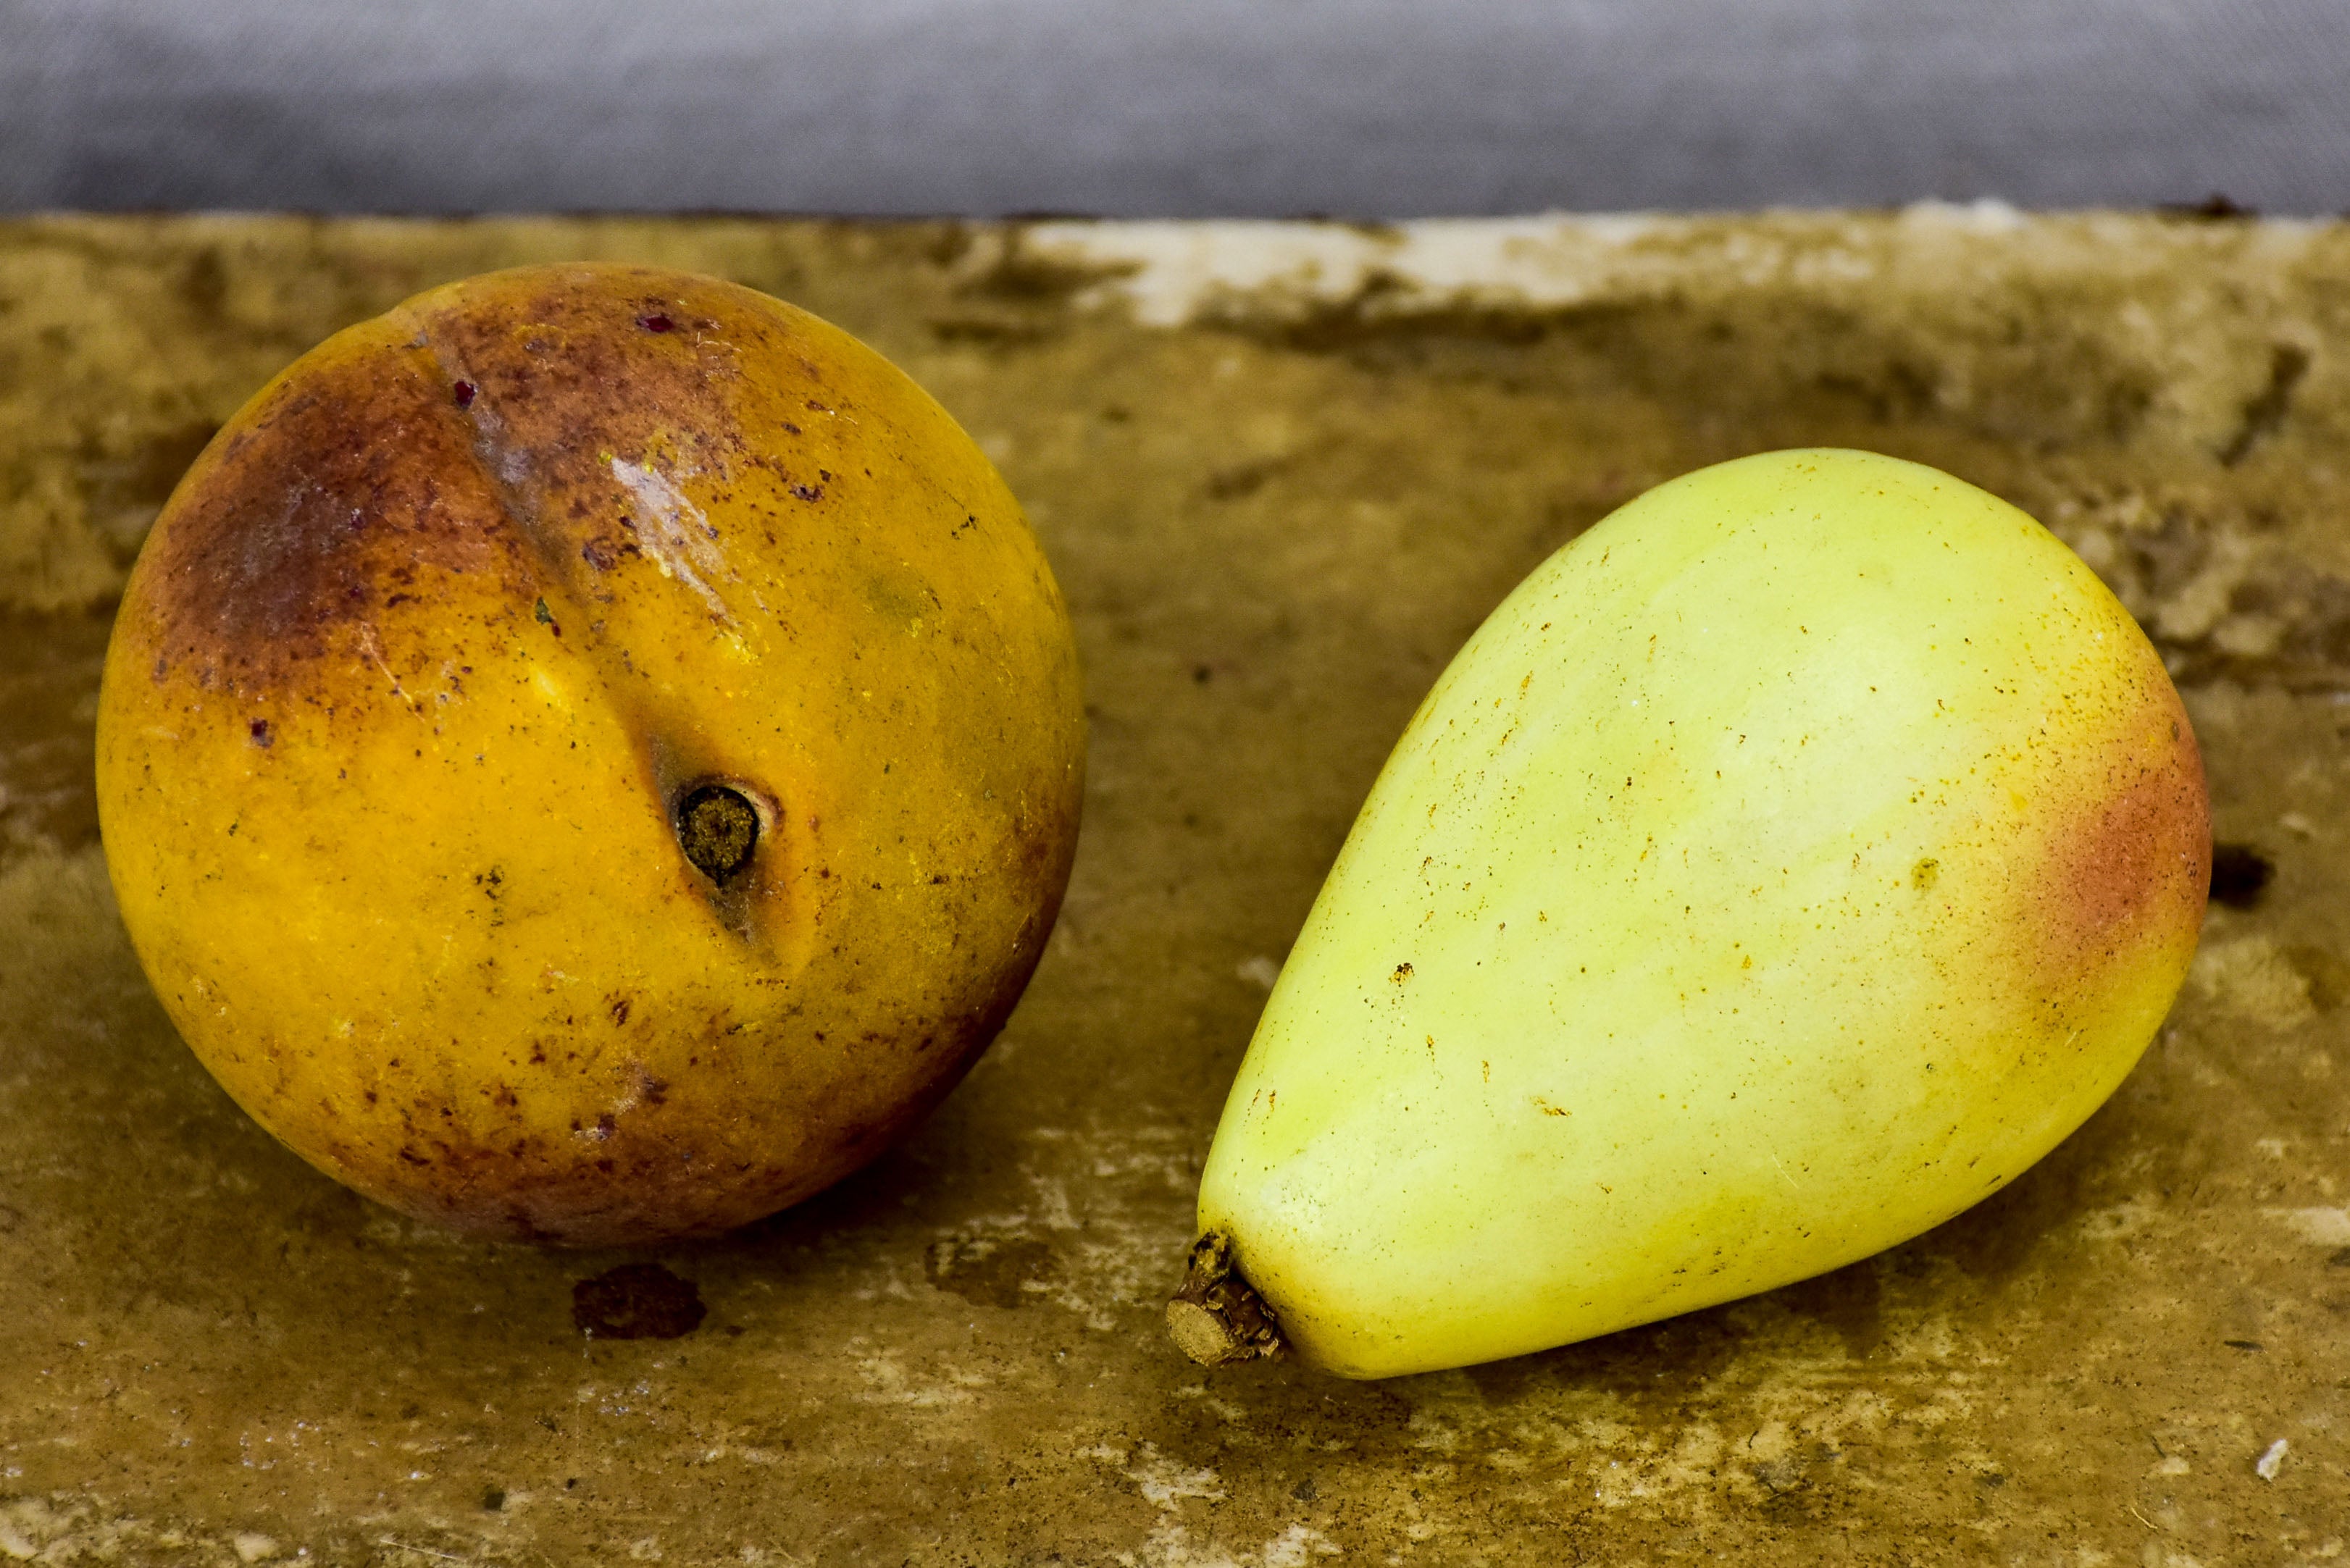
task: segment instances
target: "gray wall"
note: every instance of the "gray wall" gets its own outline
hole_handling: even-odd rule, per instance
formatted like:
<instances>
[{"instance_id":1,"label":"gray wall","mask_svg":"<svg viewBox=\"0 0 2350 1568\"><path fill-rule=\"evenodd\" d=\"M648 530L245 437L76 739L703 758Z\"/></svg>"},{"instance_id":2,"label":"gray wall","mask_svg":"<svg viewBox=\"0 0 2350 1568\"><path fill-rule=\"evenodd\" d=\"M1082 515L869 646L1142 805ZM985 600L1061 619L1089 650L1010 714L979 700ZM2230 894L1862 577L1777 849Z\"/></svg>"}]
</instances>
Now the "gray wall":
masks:
<instances>
[{"instance_id":1,"label":"gray wall","mask_svg":"<svg viewBox=\"0 0 2350 1568\"><path fill-rule=\"evenodd\" d=\"M2002 198L2027 206L2192 202L2216 191L2262 210L2320 214L2350 206L2350 0L670 0L665 4L581 0L0 0L0 209L248 207L432 212L495 209L735 209L879 213L1407 215Z\"/></svg>"}]
</instances>

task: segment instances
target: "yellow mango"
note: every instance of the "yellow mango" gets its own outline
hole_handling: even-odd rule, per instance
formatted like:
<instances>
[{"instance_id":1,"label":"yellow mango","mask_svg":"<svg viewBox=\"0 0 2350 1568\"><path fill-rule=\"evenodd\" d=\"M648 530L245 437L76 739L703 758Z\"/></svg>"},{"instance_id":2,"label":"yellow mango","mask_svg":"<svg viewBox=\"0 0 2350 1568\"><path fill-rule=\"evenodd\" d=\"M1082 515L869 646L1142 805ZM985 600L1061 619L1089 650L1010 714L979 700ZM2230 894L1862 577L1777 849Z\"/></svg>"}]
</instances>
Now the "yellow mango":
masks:
<instances>
[{"instance_id":1,"label":"yellow mango","mask_svg":"<svg viewBox=\"0 0 2350 1568\"><path fill-rule=\"evenodd\" d=\"M1044 949L1074 853L1084 751L1077 670L1065 605L1012 494L952 419L879 355L811 316L736 285L651 268L574 265L495 273L436 289L328 339L259 391L200 456L160 517L132 575L108 654L98 726L103 841L123 919L161 1000L189 1044L246 1111L317 1168L393 1208L486 1234L598 1245L724 1230L799 1199L874 1157L948 1091L1002 1024Z\"/></svg>"},{"instance_id":2,"label":"yellow mango","mask_svg":"<svg viewBox=\"0 0 2350 1568\"><path fill-rule=\"evenodd\" d=\"M2121 1082L2159 1026L2193 955L2210 871L2204 775L2187 717L2155 651L2116 598L2059 540L2006 503L1930 468L1854 451L1801 451L1755 456L1689 474L1630 502L1540 566L1471 638L1426 699L1383 770L1293 949L1238 1075L1202 1176L1193 1273L1169 1310L1179 1343L1207 1362L1289 1346L1308 1363L1355 1378L1456 1366L1557 1345L1767 1290L1862 1259L1951 1217L2012 1179L2081 1123Z\"/></svg>"}]
</instances>

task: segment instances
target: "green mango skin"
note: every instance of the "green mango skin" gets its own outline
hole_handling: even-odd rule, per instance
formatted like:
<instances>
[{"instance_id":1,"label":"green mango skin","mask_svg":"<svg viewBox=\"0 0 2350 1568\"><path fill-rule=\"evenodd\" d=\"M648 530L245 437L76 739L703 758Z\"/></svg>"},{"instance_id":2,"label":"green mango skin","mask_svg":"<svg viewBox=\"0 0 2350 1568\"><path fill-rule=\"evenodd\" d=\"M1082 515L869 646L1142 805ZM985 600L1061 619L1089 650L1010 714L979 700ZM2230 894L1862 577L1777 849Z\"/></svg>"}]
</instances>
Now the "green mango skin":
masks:
<instances>
[{"instance_id":1,"label":"green mango skin","mask_svg":"<svg viewBox=\"0 0 2350 1568\"><path fill-rule=\"evenodd\" d=\"M1467 1365L1569 1343L1767 1290L1857 1261L1952 1217L2010 1181L2083 1122L2117 1087L2158 1030L2191 961L2210 881L2205 777L2187 716L2158 656L2119 602L2063 544L2012 505L1931 468L1856 451L1770 452L1699 471L1638 497L1538 567L1475 634L1425 700L1379 777L1293 950L1238 1075L1202 1177L1200 1229L1221 1233L1303 1360L1347 1377L1376 1377Z\"/></svg>"}]
</instances>

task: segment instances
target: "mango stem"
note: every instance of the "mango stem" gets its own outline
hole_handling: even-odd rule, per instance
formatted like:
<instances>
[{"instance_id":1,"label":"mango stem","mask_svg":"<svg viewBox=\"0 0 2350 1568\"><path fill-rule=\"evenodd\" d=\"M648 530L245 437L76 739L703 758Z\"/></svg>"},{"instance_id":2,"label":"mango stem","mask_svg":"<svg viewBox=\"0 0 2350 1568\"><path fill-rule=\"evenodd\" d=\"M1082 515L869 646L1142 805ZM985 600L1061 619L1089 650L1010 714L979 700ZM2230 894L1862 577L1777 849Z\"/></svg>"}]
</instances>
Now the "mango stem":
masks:
<instances>
[{"instance_id":1,"label":"mango stem","mask_svg":"<svg viewBox=\"0 0 2350 1568\"><path fill-rule=\"evenodd\" d=\"M1211 1231L1193 1243L1184 1280L1167 1305L1167 1320L1170 1336L1189 1358L1205 1367L1281 1355L1286 1347L1272 1309L1237 1270L1228 1236Z\"/></svg>"}]
</instances>

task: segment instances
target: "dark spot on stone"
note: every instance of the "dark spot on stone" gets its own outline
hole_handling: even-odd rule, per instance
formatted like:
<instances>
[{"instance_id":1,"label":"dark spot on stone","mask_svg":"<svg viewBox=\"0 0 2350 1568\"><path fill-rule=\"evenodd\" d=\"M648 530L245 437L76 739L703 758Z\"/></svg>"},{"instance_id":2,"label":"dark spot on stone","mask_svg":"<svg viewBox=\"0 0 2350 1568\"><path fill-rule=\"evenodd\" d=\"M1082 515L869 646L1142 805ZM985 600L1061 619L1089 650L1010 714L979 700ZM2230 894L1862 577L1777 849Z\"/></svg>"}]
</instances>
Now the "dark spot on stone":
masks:
<instances>
[{"instance_id":1,"label":"dark spot on stone","mask_svg":"<svg viewBox=\"0 0 2350 1568\"><path fill-rule=\"evenodd\" d=\"M218 429L209 421L194 421L143 440L129 450L93 432L85 434L75 449L76 476L87 504L87 516L99 540L120 565L127 568L137 555L159 509Z\"/></svg>"},{"instance_id":2,"label":"dark spot on stone","mask_svg":"<svg viewBox=\"0 0 2350 1568\"><path fill-rule=\"evenodd\" d=\"M1204 486L1205 494L1211 499L1221 502L1241 499L1255 493L1285 464L1284 461L1279 459L1243 464L1211 472Z\"/></svg>"},{"instance_id":3,"label":"dark spot on stone","mask_svg":"<svg viewBox=\"0 0 2350 1568\"><path fill-rule=\"evenodd\" d=\"M94 735L81 707L99 686L112 606L101 604L82 611L35 613L0 607L0 868L45 843L70 851L98 841Z\"/></svg>"},{"instance_id":4,"label":"dark spot on stone","mask_svg":"<svg viewBox=\"0 0 2350 1568\"><path fill-rule=\"evenodd\" d=\"M2166 204L2158 210L2168 217L2206 222L2247 221L2259 217L2257 209L2240 204L2224 193L2214 191L2199 202Z\"/></svg>"},{"instance_id":5,"label":"dark spot on stone","mask_svg":"<svg viewBox=\"0 0 2350 1568\"><path fill-rule=\"evenodd\" d=\"M2293 392L2309 368L2310 356L2298 347L2281 343L2272 348L2270 378L2266 387L2242 407L2239 428L2219 456L2224 466L2233 467L2241 462L2260 441L2280 428L2289 411Z\"/></svg>"},{"instance_id":6,"label":"dark spot on stone","mask_svg":"<svg viewBox=\"0 0 2350 1568\"><path fill-rule=\"evenodd\" d=\"M1088 287L1130 273L1135 264L1088 265L1072 263L1030 252L1024 245L1014 243L990 265L962 282L956 292L966 297L986 298L1031 306L1063 306Z\"/></svg>"},{"instance_id":7,"label":"dark spot on stone","mask_svg":"<svg viewBox=\"0 0 2350 1568\"><path fill-rule=\"evenodd\" d=\"M1921 891L1930 889L1939 879L1939 861L1932 857L1921 858L1913 867L1909 877L1912 887Z\"/></svg>"},{"instance_id":8,"label":"dark spot on stone","mask_svg":"<svg viewBox=\"0 0 2350 1568\"><path fill-rule=\"evenodd\" d=\"M483 1492L482 1508L486 1511L503 1511L506 1499L506 1494L502 1489L491 1488Z\"/></svg>"},{"instance_id":9,"label":"dark spot on stone","mask_svg":"<svg viewBox=\"0 0 2350 1568\"><path fill-rule=\"evenodd\" d=\"M788 434L796 435L803 433L799 426L787 421L781 423L781 429Z\"/></svg>"},{"instance_id":10,"label":"dark spot on stone","mask_svg":"<svg viewBox=\"0 0 2350 1568\"><path fill-rule=\"evenodd\" d=\"M675 1339L691 1332L702 1322L707 1311L694 1284L657 1263L633 1263L621 1265L574 1284L572 1315L576 1326L588 1337L612 1339Z\"/></svg>"},{"instance_id":11,"label":"dark spot on stone","mask_svg":"<svg viewBox=\"0 0 2350 1568\"><path fill-rule=\"evenodd\" d=\"M109 462L95 450L86 454L83 466L88 479L87 493L94 507L156 508L168 499L186 471L218 432L219 425L204 420L185 423L143 441L127 461Z\"/></svg>"},{"instance_id":12,"label":"dark spot on stone","mask_svg":"<svg viewBox=\"0 0 2350 1568\"><path fill-rule=\"evenodd\" d=\"M821 499L823 493L821 487L795 483L787 486L789 493L800 500L812 503Z\"/></svg>"},{"instance_id":13,"label":"dark spot on stone","mask_svg":"<svg viewBox=\"0 0 2350 1568\"><path fill-rule=\"evenodd\" d=\"M180 280L180 293L186 304L199 316L209 317L219 315L226 292L225 270L217 247L206 246L191 258Z\"/></svg>"},{"instance_id":14,"label":"dark spot on stone","mask_svg":"<svg viewBox=\"0 0 2350 1568\"><path fill-rule=\"evenodd\" d=\"M1310 353L1344 353L1383 342L1442 340L1481 343L1509 348L1523 348L1544 340L1559 325L1553 314L1512 307L1456 305L1424 309L1410 300L1411 287L1399 275L1375 267L1353 294L1257 331L1283 347Z\"/></svg>"},{"instance_id":15,"label":"dark spot on stone","mask_svg":"<svg viewBox=\"0 0 2350 1568\"><path fill-rule=\"evenodd\" d=\"M2231 1339L2222 1341L2226 1346L2242 1352L2260 1352L2264 1349L2260 1342L2245 1339Z\"/></svg>"},{"instance_id":16,"label":"dark spot on stone","mask_svg":"<svg viewBox=\"0 0 2350 1568\"><path fill-rule=\"evenodd\" d=\"M677 836L688 861L713 881L723 884L748 865L755 849L759 830L758 814L750 800L740 792L723 784L711 784L696 787L679 805L676 818Z\"/></svg>"},{"instance_id":17,"label":"dark spot on stone","mask_svg":"<svg viewBox=\"0 0 2350 1568\"><path fill-rule=\"evenodd\" d=\"M1212 678L1212 669L1205 664L1195 666L1191 674L1195 683L1203 684L1209 683Z\"/></svg>"},{"instance_id":18,"label":"dark spot on stone","mask_svg":"<svg viewBox=\"0 0 2350 1568\"><path fill-rule=\"evenodd\" d=\"M624 996L615 1000L609 1006L609 1014L616 1024L626 1024L630 1012L631 1002L629 998Z\"/></svg>"},{"instance_id":19,"label":"dark spot on stone","mask_svg":"<svg viewBox=\"0 0 2350 1568\"><path fill-rule=\"evenodd\" d=\"M2112 381L2105 387L2096 400L2099 416L2095 422L2109 440L2117 442L2127 441L2144 422L2154 404L2155 389L2118 371Z\"/></svg>"},{"instance_id":20,"label":"dark spot on stone","mask_svg":"<svg viewBox=\"0 0 2350 1568\"><path fill-rule=\"evenodd\" d=\"M474 400L476 389L473 383L462 379L454 381L452 390L453 401L458 408L468 408Z\"/></svg>"},{"instance_id":21,"label":"dark spot on stone","mask_svg":"<svg viewBox=\"0 0 2350 1568\"><path fill-rule=\"evenodd\" d=\"M659 334L671 332L674 327L672 319L665 314L655 313L638 317L638 325L647 331Z\"/></svg>"},{"instance_id":22,"label":"dark spot on stone","mask_svg":"<svg viewBox=\"0 0 2350 1568\"><path fill-rule=\"evenodd\" d=\"M1318 1490L1315 1480L1309 1476L1300 1480L1291 1490L1290 1495L1295 1501L1310 1502L1315 1501L1318 1495Z\"/></svg>"},{"instance_id":23,"label":"dark spot on stone","mask_svg":"<svg viewBox=\"0 0 2350 1568\"><path fill-rule=\"evenodd\" d=\"M534 614L536 621L540 624L553 624L554 617L546 600L541 597L536 601Z\"/></svg>"},{"instance_id":24,"label":"dark spot on stone","mask_svg":"<svg viewBox=\"0 0 2350 1568\"><path fill-rule=\"evenodd\" d=\"M925 1276L932 1286L975 1303L1012 1310L1024 1304L1032 1295L1023 1288L1027 1282L1047 1280L1057 1264L1050 1244L1038 1239L966 1235L936 1242L925 1252Z\"/></svg>"},{"instance_id":25,"label":"dark spot on stone","mask_svg":"<svg viewBox=\"0 0 2350 1568\"><path fill-rule=\"evenodd\" d=\"M2214 846L2209 898L2234 909L2250 910L2259 903L2276 873L2273 861L2254 846L2239 843L2221 843Z\"/></svg>"},{"instance_id":26,"label":"dark spot on stone","mask_svg":"<svg viewBox=\"0 0 2350 1568\"><path fill-rule=\"evenodd\" d=\"M2350 1246L2344 1246L2328 1256L2327 1262L2328 1267L2350 1269ZM4 1224L0 1224L0 1231L9 1228Z\"/></svg>"},{"instance_id":27,"label":"dark spot on stone","mask_svg":"<svg viewBox=\"0 0 2350 1568\"><path fill-rule=\"evenodd\" d=\"M2008 1476L1998 1472L1988 1472L1978 1476L1978 1484L1992 1490L2007 1485Z\"/></svg>"},{"instance_id":28,"label":"dark spot on stone","mask_svg":"<svg viewBox=\"0 0 2350 1568\"><path fill-rule=\"evenodd\" d=\"M253 744L266 749L274 744L274 737L270 722L265 719L254 719L248 725L249 734Z\"/></svg>"},{"instance_id":29,"label":"dark spot on stone","mask_svg":"<svg viewBox=\"0 0 2350 1568\"><path fill-rule=\"evenodd\" d=\"M2322 1012L2332 1012L2350 998L2350 965L2327 950L2312 944L2295 944L2284 950L2288 961L2308 982L2310 1001Z\"/></svg>"},{"instance_id":30,"label":"dark spot on stone","mask_svg":"<svg viewBox=\"0 0 2350 1568\"><path fill-rule=\"evenodd\" d=\"M988 316L963 316L932 318L929 324L932 336L943 344L966 343L1011 348L1036 343L1048 337L1048 329L1044 322Z\"/></svg>"}]
</instances>

